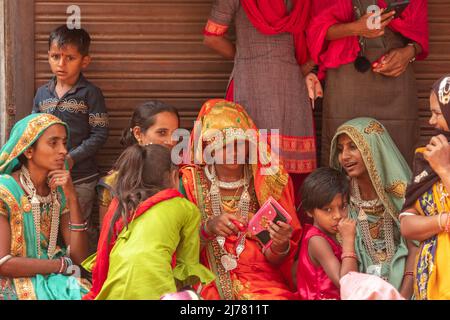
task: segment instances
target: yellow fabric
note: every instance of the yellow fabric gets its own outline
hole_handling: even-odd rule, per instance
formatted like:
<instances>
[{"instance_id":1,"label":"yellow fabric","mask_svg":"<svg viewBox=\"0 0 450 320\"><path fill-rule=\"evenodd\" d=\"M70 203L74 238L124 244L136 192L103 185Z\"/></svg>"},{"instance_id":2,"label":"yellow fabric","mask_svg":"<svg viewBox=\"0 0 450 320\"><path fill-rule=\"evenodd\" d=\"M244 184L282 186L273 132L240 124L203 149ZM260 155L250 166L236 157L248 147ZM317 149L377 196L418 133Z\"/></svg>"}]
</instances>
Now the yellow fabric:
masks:
<instances>
[{"instance_id":1,"label":"yellow fabric","mask_svg":"<svg viewBox=\"0 0 450 320\"><path fill-rule=\"evenodd\" d=\"M112 191L116 183L118 174L118 171L112 171L111 173L101 179L100 180L98 186L97 184L97 189L99 205L101 206L108 207L111 203L113 198Z\"/></svg>"},{"instance_id":2,"label":"yellow fabric","mask_svg":"<svg viewBox=\"0 0 450 320\"><path fill-rule=\"evenodd\" d=\"M436 251L434 263L434 268L429 277L427 289L427 298L433 300L450 300L450 233L442 232L438 233ZM450 212L450 201L449 197L442 197L442 203L440 200L443 193L449 194L442 182L434 184L432 189L433 195L433 201L436 206L435 215L436 215L442 212ZM424 215L419 202L417 200L415 207L421 215Z\"/></svg>"}]
</instances>

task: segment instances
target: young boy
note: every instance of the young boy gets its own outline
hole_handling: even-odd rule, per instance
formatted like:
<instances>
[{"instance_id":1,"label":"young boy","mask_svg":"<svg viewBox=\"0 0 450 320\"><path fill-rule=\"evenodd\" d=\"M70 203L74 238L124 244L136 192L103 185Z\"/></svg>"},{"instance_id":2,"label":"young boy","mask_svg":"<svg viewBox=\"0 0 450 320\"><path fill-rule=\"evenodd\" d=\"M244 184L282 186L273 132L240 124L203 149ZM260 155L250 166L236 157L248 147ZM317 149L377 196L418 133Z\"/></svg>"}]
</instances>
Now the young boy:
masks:
<instances>
[{"instance_id":1,"label":"young boy","mask_svg":"<svg viewBox=\"0 0 450 320\"><path fill-rule=\"evenodd\" d=\"M34 99L33 113L43 112L53 114L68 124L70 131L68 146L69 154L67 158L84 217L89 224L89 247L91 252L95 251L96 245L96 233L92 227L91 212L95 198L95 187L98 180L99 174L95 159L96 153L105 142L108 135L108 118L103 95L100 89L88 81L83 75L81 71L87 68L91 60L89 55L90 35L83 29L70 29L65 25L59 27L50 34L49 43L48 59L54 77L46 84L39 88Z\"/></svg>"},{"instance_id":2,"label":"young boy","mask_svg":"<svg viewBox=\"0 0 450 320\"><path fill-rule=\"evenodd\" d=\"M357 261L354 246L356 231L356 221L347 218L347 206L349 195L349 183L345 174L330 168L319 168L309 175L305 180L302 186L302 205L305 212L314 220L313 225L305 225L303 238L301 242L297 270L297 287L300 300L306 300L340 299L339 279L351 271L357 271ZM336 235L339 231L342 238L342 247L337 240Z\"/></svg>"}]
</instances>

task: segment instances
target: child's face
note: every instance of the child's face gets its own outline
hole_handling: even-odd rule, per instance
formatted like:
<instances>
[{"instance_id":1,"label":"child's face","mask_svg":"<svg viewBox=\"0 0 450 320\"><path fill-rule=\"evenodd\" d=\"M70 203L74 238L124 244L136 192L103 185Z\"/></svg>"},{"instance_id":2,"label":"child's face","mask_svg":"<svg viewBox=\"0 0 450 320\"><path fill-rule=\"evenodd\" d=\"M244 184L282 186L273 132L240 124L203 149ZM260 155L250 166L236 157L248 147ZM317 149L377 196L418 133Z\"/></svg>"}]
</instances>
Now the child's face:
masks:
<instances>
[{"instance_id":1,"label":"child's face","mask_svg":"<svg viewBox=\"0 0 450 320\"><path fill-rule=\"evenodd\" d=\"M349 136L345 134L341 134L338 138L337 148L338 154L338 159L340 164L343 168L349 177L356 178L368 173L360 152L356 145L353 141Z\"/></svg>"},{"instance_id":2,"label":"child's face","mask_svg":"<svg viewBox=\"0 0 450 320\"><path fill-rule=\"evenodd\" d=\"M438 129L445 131L450 131L447 122L444 117L439 103L438 98L434 92L432 92L430 96L430 106L431 114L432 114L429 120L429 124L435 128Z\"/></svg>"},{"instance_id":3,"label":"child's face","mask_svg":"<svg viewBox=\"0 0 450 320\"><path fill-rule=\"evenodd\" d=\"M61 82L73 85L78 80L80 72L89 65L90 60L90 56L82 56L79 52L76 46L69 44L62 47L58 47L57 43L53 42L48 52L48 58L49 62L52 72L57 78L58 82Z\"/></svg>"},{"instance_id":4,"label":"child's face","mask_svg":"<svg viewBox=\"0 0 450 320\"><path fill-rule=\"evenodd\" d=\"M341 219L347 217L347 202L343 195L339 193L333 199L330 203L322 208L317 208L313 210L312 214L308 213L314 220L314 226L320 229L325 233L335 235L338 231L338 224Z\"/></svg>"}]
</instances>

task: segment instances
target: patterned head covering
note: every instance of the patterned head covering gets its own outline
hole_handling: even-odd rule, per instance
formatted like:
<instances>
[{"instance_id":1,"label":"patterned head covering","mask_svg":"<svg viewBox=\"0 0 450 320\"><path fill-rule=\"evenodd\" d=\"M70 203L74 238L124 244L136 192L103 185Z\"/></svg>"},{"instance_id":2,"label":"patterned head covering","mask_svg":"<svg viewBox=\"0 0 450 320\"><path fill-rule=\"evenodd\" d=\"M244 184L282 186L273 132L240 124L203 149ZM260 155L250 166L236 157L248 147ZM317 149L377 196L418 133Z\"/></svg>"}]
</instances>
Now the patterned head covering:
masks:
<instances>
[{"instance_id":1,"label":"patterned head covering","mask_svg":"<svg viewBox=\"0 0 450 320\"><path fill-rule=\"evenodd\" d=\"M10 137L4 146L0 149L0 174L10 174L19 163L18 157L26 150L35 143L46 129L55 124L59 124L64 125L68 133L68 126L58 118L52 115L43 113L36 114L32 114L26 117L15 124L11 132Z\"/></svg>"},{"instance_id":2,"label":"patterned head covering","mask_svg":"<svg viewBox=\"0 0 450 320\"><path fill-rule=\"evenodd\" d=\"M398 219L398 215L403 203L407 185L411 176L411 172L406 162L384 126L379 122L372 118L356 118L345 123L339 127L332 141L330 160L330 166L336 169L343 170L338 160L338 154L337 149L338 137L342 134L347 134L357 147L360 152L372 183L380 200L396 222Z\"/></svg>"},{"instance_id":3,"label":"patterned head covering","mask_svg":"<svg viewBox=\"0 0 450 320\"><path fill-rule=\"evenodd\" d=\"M413 168L414 170L413 179L408 187L405 202L403 209L407 209L413 205L421 195L428 191L434 184L440 180L440 178L434 171L424 157L423 153L425 149L423 147L417 149L415 154ZM436 94L443 115L448 125L450 125L450 75L446 75L434 83L432 87L432 92ZM435 129L437 135L442 134L450 140L450 133L439 129Z\"/></svg>"},{"instance_id":4,"label":"patterned head covering","mask_svg":"<svg viewBox=\"0 0 450 320\"><path fill-rule=\"evenodd\" d=\"M248 141L250 145L250 160L255 184L255 188L259 202L263 204L270 195L277 200L280 198L284 188L288 185L288 174L276 156L272 156L271 150L267 142L262 141L259 133L253 121L241 105L221 99L214 99L206 102L202 107L197 118L197 122L191 135L190 146L192 151L191 158L198 164L205 164L203 155L206 147L215 150L222 148L227 144L236 141Z\"/></svg>"}]
</instances>

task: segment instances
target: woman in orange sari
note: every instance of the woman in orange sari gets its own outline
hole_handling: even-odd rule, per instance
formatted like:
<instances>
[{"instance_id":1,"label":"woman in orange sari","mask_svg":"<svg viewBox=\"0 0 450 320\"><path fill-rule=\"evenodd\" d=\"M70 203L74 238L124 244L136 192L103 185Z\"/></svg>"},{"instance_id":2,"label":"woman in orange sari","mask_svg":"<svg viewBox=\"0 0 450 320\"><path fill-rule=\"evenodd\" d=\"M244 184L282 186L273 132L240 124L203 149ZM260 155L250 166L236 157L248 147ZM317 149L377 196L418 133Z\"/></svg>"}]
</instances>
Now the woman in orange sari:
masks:
<instances>
[{"instance_id":1,"label":"woman in orange sari","mask_svg":"<svg viewBox=\"0 0 450 320\"><path fill-rule=\"evenodd\" d=\"M207 101L202 107L191 137L190 145L195 165L188 165L181 168L182 178L181 191L185 193L188 199L198 206L202 214L202 222L200 230L202 245L200 261L216 274L216 281L200 289L203 299L249 300L270 299L295 299L291 269L300 234L300 226L295 210L292 183L287 172L275 157L271 157L270 148L260 138L256 126L241 105L224 100L218 99ZM269 224L268 228L273 244L265 250L260 242L246 230L246 225L270 195L275 198L292 217L290 225L279 221L275 224ZM208 158L208 150L213 159Z\"/></svg>"}]
</instances>

